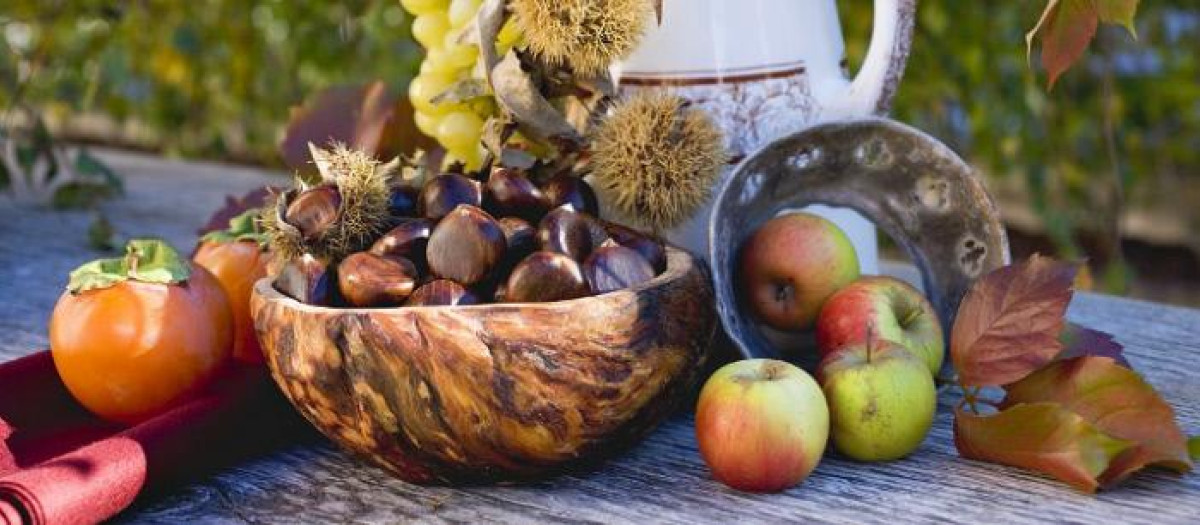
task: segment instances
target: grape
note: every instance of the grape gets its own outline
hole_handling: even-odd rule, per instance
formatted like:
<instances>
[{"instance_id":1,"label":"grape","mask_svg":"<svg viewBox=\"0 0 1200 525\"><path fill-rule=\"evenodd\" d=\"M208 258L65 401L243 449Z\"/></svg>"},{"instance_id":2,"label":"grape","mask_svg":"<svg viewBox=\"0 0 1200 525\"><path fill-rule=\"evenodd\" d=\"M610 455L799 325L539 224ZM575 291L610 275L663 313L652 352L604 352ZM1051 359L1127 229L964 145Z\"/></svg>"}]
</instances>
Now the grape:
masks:
<instances>
[{"instance_id":1,"label":"grape","mask_svg":"<svg viewBox=\"0 0 1200 525\"><path fill-rule=\"evenodd\" d=\"M411 101L416 109L428 112L436 112L436 106L431 102L432 98L444 92L452 86L456 80L452 75L433 73L427 73L419 75L410 82L408 93Z\"/></svg>"},{"instance_id":2,"label":"grape","mask_svg":"<svg viewBox=\"0 0 1200 525\"><path fill-rule=\"evenodd\" d=\"M437 130L437 138L447 149L460 152L477 148L482 134L483 120L472 111L454 111L443 116Z\"/></svg>"},{"instance_id":3,"label":"grape","mask_svg":"<svg viewBox=\"0 0 1200 525\"><path fill-rule=\"evenodd\" d=\"M454 66L445 49L439 47L427 50L426 57L422 64L421 72L426 74L426 72L455 77L459 76L460 68Z\"/></svg>"},{"instance_id":4,"label":"grape","mask_svg":"<svg viewBox=\"0 0 1200 525\"><path fill-rule=\"evenodd\" d=\"M450 24L452 27L459 28L463 27L475 17L482 0L451 0L447 11Z\"/></svg>"},{"instance_id":5,"label":"grape","mask_svg":"<svg viewBox=\"0 0 1200 525\"><path fill-rule=\"evenodd\" d=\"M446 35L450 28L449 22L446 14L442 12L434 12L427 14L417 16L412 25L411 31L413 36L421 45L427 49L431 49L440 46L444 41Z\"/></svg>"},{"instance_id":6,"label":"grape","mask_svg":"<svg viewBox=\"0 0 1200 525\"><path fill-rule=\"evenodd\" d=\"M519 43L522 39L522 35L519 28L513 19L509 19L502 27L497 36L497 46L502 52L506 52Z\"/></svg>"},{"instance_id":7,"label":"grape","mask_svg":"<svg viewBox=\"0 0 1200 525\"><path fill-rule=\"evenodd\" d=\"M483 158L481 153L477 147L473 149L448 151L443 163L446 167L458 161L463 163L468 170L476 170L481 167Z\"/></svg>"},{"instance_id":8,"label":"grape","mask_svg":"<svg viewBox=\"0 0 1200 525\"><path fill-rule=\"evenodd\" d=\"M437 128L441 121L441 119L437 116L420 111L416 111L414 114L414 121L418 129L427 136L436 138L437 132Z\"/></svg>"},{"instance_id":9,"label":"grape","mask_svg":"<svg viewBox=\"0 0 1200 525\"><path fill-rule=\"evenodd\" d=\"M432 104L431 99L443 93L457 82L468 80L478 72L475 67L479 56L479 45L458 42L463 32L474 20L483 0L401 0L402 7L417 16L412 25L412 35L425 49L426 55L420 67L420 73L410 84L408 94L415 109L414 121L421 132L436 139L447 150L447 161L460 160L470 169L477 169L481 164L485 151L479 142L486 119L498 114L498 108L491 96L484 96L460 103ZM513 21L509 21L501 30L494 45L503 53L522 42L522 34Z\"/></svg>"},{"instance_id":10,"label":"grape","mask_svg":"<svg viewBox=\"0 0 1200 525\"><path fill-rule=\"evenodd\" d=\"M474 45L460 44L455 43L445 48L445 61L448 66L457 69L468 69L474 66L479 55L479 51L478 47Z\"/></svg>"},{"instance_id":11,"label":"grape","mask_svg":"<svg viewBox=\"0 0 1200 525\"><path fill-rule=\"evenodd\" d=\"M400 0L402 7L409 12L415 15L424 15L436 11L445 9L448 6L449 0Z\"/></svg>"}]
</instances>

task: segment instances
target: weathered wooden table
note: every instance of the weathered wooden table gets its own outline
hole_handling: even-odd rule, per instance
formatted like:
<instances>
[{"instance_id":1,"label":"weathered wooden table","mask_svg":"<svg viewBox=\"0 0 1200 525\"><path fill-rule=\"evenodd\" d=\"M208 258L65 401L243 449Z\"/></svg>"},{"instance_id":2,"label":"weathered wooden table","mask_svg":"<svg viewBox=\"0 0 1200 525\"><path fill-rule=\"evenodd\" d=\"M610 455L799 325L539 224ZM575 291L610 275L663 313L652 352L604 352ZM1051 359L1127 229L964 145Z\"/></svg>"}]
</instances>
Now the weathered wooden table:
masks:
<instances>
[{"instance_id":1,"label":"weathered wooden table","mask_svg":"<svg viewBox=\"0 0 1200 525\"><path fill-rule=\"evenodd\" d=\"M772 522L904 523L913 522L998 523L1064 522L1075 523L1200 523L1200 475L1179 476L1157 471L1144 472L1114 490L1093 496L1081 494L1058 482L1025 471L959 459L951 439L951 402L946 395L931 435L915 456L889 464L862 464L828 456L805 484L779 495L753 495L731 491L711 479L697 452L690 416L679 416L663 425L646 442L594 472L563 477L531 485L460 488L422 487L401 482L327 445L295 447L237 467L157 499L142 502L118 518L128 522L280 523L409 522ZM8 360L47 347L45 323L70 269L97 256L86 244L87 213L58 212L4 203L0 209L0 360ZM181 248L191 246L198 223L230 193L240 193L265 183L288 183L281 175L219 165L174 163L137 155L105 153L104 158L127 178L128 196L104 206L121 234L162 236ZM1082 293L1070 310L1071 319L1116 335L1134 364L1175 408L1185 432L1200 433L1200 312Z\"/></svg>"}]
</instances>

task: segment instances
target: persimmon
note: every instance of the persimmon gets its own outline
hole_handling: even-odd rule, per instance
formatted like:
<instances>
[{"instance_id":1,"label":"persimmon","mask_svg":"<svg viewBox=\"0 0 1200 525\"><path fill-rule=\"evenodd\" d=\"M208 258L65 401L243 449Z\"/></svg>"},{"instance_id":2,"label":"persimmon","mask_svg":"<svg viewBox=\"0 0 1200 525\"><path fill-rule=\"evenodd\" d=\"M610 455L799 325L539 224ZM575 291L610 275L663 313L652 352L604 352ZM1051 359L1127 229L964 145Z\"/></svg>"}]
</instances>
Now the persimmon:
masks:
<instances>
[{"instance_id":1,"label":"persimmon","mask_svg":"<svg viewBox=\"0 0 1200 525\"><path fill-rule=\"evenodd\" d=\"M51 352L56 368L67 389L84 407L103 419L133 424L180 404L210 385L230 359L233 334L233 322L229 304L218 280L203 267L190 263L164 242L156 240L133 240L127 245L125 257L93 261L73 271L68 289L57 302L50 321Z\"/></svg>"},{"instance_id":2,"label":"persimmon","mask_svg":"<svg viewBox=\"0 0 1200 525\"><path fill-rule=\"evenodd\" d=\"M252 210L230 220L229 229L210 233L203 238L192 259L213 274L220 283L230 303L234 328L233 358L241 362L260 364L265 361L258 341L249 307L250 296L256 282L267 275L270 257L262 242L262 237L255 222L257 210Z\"/></svg>"}]
</instances>

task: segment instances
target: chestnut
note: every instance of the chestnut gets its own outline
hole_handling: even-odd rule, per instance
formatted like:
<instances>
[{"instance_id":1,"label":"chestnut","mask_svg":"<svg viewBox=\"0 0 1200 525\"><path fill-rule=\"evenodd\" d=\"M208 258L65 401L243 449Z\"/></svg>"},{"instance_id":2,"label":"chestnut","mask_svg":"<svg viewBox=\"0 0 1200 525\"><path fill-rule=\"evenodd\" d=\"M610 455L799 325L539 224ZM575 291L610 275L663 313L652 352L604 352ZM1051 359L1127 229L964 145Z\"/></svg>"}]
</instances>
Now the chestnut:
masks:
<instances>
[{"instance_id":1,"label":"chestnut","mask_svg":"<svg viewBox=\"0 0 1200 525\"><path fill-rule=\"evenodd\" d=\"M538 221L550 208L546 197L538 187L522 172L506 168L498 168L493 170L485 186L487 207L498 217L517 217L532 221Z\"/></svg>"},{"instance_id":2,"label":"chestnut","mask_svg":"<svg viewBox=\"0 0 1200 525\"><path fill-rule=\"evenodd\" d=\"M429 180L424 186L420 195L420 204L421 212L424 217L435 221L440 220L460 205L482 206L482 192L480 183L463 175L455 173L446 173Z\"/></svg>"},{"instance_id":3,"label":"chestnut","mask_svg":"<svg viewBox=\"0 0 1200 525\"><path fill-rule=\"evenodd\" d=\"M539 224L537 236L541 250L565 254L577 261L583 261L602 240L602 228L598 228L593 219L586 215L578 213L568 206L562 206L550 211Z\"/></svg>"},{"instance_id":4,"label":"chestnut","mask_svg":"<svg viewBox=\"0 0 1200 525\"><path fill-rule=\"evenodd\" d=\"M657 274L666 269L666 251L663 243L652 237L625 226L613 223L606 223L605 227L611 238L621 245L634 250L641 254L651 265Z\"/></svg>"},{"instance_id":5,"label":"chestnut","mask_svg":"<svg viewBox=\"0 0 1200 525\"><path fill-rule=\"evenodd\" d=\"M507 294L507 283L505 282L496 286L493 291L493 301L499 303L506 302Z\"/></svg>"},{"instance_id":6,"label":"chestnut","mask_svg":"<svg viewBox=\"0 0 1200 525\"><path fill-rule=\"evenodd\" d=\"M397 225L383 235L369 248L368 252L382 256L397 256L407 258L420 269L426 267L426 249L434 224L431 220L417 218L407 218L398 220Z\"/></svg>"},{"instance_id":7,"label":"chestnut","mask_svg":"<svg viewBox=\"0 0 1200 525\"><path fill-rule=\"evenodd\" d=\"M336 220L340 212L342 202L341 195L337 187L332 185L325 185L306 190L297 195L286 208L284 220L299 230L303 238L310 241L320 237Z\"/></svg>"},{"instance_id":8,"label":"chestnut","mask_svg":"<svg viewBox=\"0 0 1200 525\"><path fill-rule=\"evenodd\" d=\"M509 303L528 302L548 302L572 299L587 296L589 289L578 263L572 258L560 253L541 251L532 254L519 263L510 275L504 287L504 300Z\"/></svg>"},{"instance_id":9,"label":"chestnut","mask_svg":"<svg viewBox=\"0 0 1200 525\"><path fill-rule=\"evenodd\" d=\"M425 284L416 289L408 299L405 306L452 306L480 304L479 298L462 285L453 281L442 279L438 279Z\"/></svg>"},{"instance_id":10,"label":"chestnut","mask_svg":"<svg viewBox=\"0 0 1200 525\"><path fill-rule=\"evenodd\" d=\"M417 215L417 211L418 195L416 191L407 187L396 187L391 189L389 194L388 207L389 214L396 219L414 217Z\"/></svg>"},{"instance_id":11,"label":"chestnut","mask_svg":"<svg viewBox=\"0 0 1200 525\"><path fill-rule=\"evenodd\" d=\"M402 257L387 257L365 252L359 252L347 256L338 266L337 272L339 289L343 298L349 305L359 307L392 306L401 304L413 291L419 276L415 266L411 261Z\"/></svg>"},{"instance_id":12,"label":"chestnut","mask_svg":"<svg viewBox=\"0 0 1200 525\"><path fill-rule=\"evenodd\" d=\"M310 254L304 254L284 263L274 281L274 285L276 289L294 299L303 303L313 305L331 305L333 284L328 265L325 261L317 258Z\"/></svg>"},{"instance_id":13,"label":"chestnut","mask_svg":"<svg viewBox=\"0 0 1200 525\"><path fill-rule=\"evenodd\" d=\"M506 240L507 250L504 258L515 258L514 264L537 249L538 243L536 230L529 222L515 217L504 217L498 221Z\"/></svg>"},{"instance_id":14,"label":"chestnut","mask_svg":"<svg viewBox=\"0 0 1200 525\"><path fill-rule=\"evenodd\" d=\"M499 263L507 248L504 233L499 223L482 209L468 205L460 205L438 223L431 233L426 250L426 257L431 272L441 278L450 279L465 285L472 285L485 279Z\"/></svg>"},{"instance_id":15,"label":"chestnut","mask_svg":"<svg viewBox=\"0 0 1200 525\"><path fill-rule=\"evenodd\" d=\"M599 215L598 199L594 191L588 183L579 177L566 173L560 173L554 176L543 185L542 190L549 202L550 207L555 208L564 205L568 205L578 212L586 213L595 216Z\"/></svg>"},{"instance_id":16,"label":"chestnut","mask_svg":"<svg viewBox=\"0 0 1200 525\"><path fill-rule=\"evenodd\" d=\"M647 260L635 250L621 246L612 240L591 253L581 269L592 293L599 294L631 287L653 279L656 274L655 270Z\"/></svg>"}]
</instances>

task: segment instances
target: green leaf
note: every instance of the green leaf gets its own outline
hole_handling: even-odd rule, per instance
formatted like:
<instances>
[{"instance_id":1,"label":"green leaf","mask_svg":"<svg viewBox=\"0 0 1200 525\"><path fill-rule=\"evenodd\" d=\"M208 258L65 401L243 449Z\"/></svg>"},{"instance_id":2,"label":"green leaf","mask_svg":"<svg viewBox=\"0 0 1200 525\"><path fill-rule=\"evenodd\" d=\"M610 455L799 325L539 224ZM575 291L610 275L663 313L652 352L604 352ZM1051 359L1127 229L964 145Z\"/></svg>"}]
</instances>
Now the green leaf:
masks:
<instances>
[{"instance_id":1,"label":"green leaf","mask_svg":"<svg viewBox=\"0 0 1200 525\"><path fill-rule=\"evenodd\" d=\"M174 248L164 241L155 239L133 239L127 244L125 261L128 269L129 278L144 282L164 284L173 284L185 281L190 275L190 265Z\"/></svg>"},{"instance_id":2,"label":"green leaf","mask_svg":"<svg viewBox=\"0 0 1200 525\"><path fill-rule=\"evenodd\" d=\"M1193 461L1200 460L1200 436L1192 436L1188 441L1188 448L1189 454Z\"/></svg>"},{"instance_id":3,"label":"green leaf","mask_svg":"<svg viewBox=\"0 0 1200 525\"><path fill-rule=\"evenodd\" d=\"M75 169L78 174L103 181L104 185L112 189L115 194L120 195L124 193L124 185L122 180L118 174L98 158L94 156L86 149L80 149L75 159Z\"/></svg>"},{"instance_id":4,"label":"green leaf","mask_svg":"<svg viewBox=\"0 0 1200 525\"><path fill-rule=\"evenodd\" d=\"M1137 34L1134 25L1134 21L1140 0L1095 0L1100 21L1123 26L1136 38Z\"/></svg>"},{"instance_id":5,"label":"green leaf","mask_svg":"<svg viewBox=\"0 0 1200 525\"><path fill-rule=\"evenodd\" d=\"M202 236L201 241L208 242L223 243L245 241L256 242L265 248L266 238L260 227L259 218L262 212L262 208L255 208L246 211L230 219L228 228L224 230L213 231Z\"/></svg>"},{"instance_id":6,"label":"green leaf","mask_svg":"<svg viewBox=\"0 0 1200 525\"><path fill-rule=\"evenodd\" d=\"M98 259L82 265L71 272L69 277L68 290L74 294L96 289L107 288L128 279L126 266L123 258Z\"/></svg>"},{"instance_id":7,"label":"green leaf","mask_svg":"<svg viewBox=\"0 0 1200 525\"><path fill-rule=\"evenodd\" d=\"M1055 403L1085 419L1107 435L1134 443L1135 447L1115 461L1099 478L1101 485L1110 486L1148 465L1155 465L1186 473L1192 469L1186 439L1176 422L1173 409L1135 372L1106 357L1084 356L1054 363L1007 387L1008 394L1000 408L1042 402Z\"/></svg>"},{"instance_id":8,"label":"green leaf","mask_svg":"<svg viewBox=\"0 0 1200 525\"><path fill-rule=\"evenodd\" d=\"M109 251L115 249L115 231L112 224L104 214L97 214L89 225L87 232L89 246L99 251Z\"/></svg>"},{"instance_id":9,"label":"green leaf","mask_svg":"<svg viewBox=\"0 0 1200 525\"><path fill-rule=\"evenodd\" d=\"M957 411L954 426L955 445L961 455L966 458L992 462L1037 471L1059 479L1081 490L1093 492L1100 487L1099 478L1116 458L1132 447L1134 443L1107 435L1082 417L1055 403L1031 403L1012 406L992 415L983 416L972 414L961 409Z\"/></svg>"},{"instance_id":10,"label":"green leaf","mask_svg":"<svg viewBox=\"0 0 1200 525\"><path fill-rule=\"evenodd\" d=\"M126 246L125 257L100 259L84 264L71 272L67 290L72 293L79 293L91 290L106 288L127 280L169 285L185 282L190 276L191 267L189 262L165 241L154 239L133 239Z\"/></svg>"}]
</instances>

